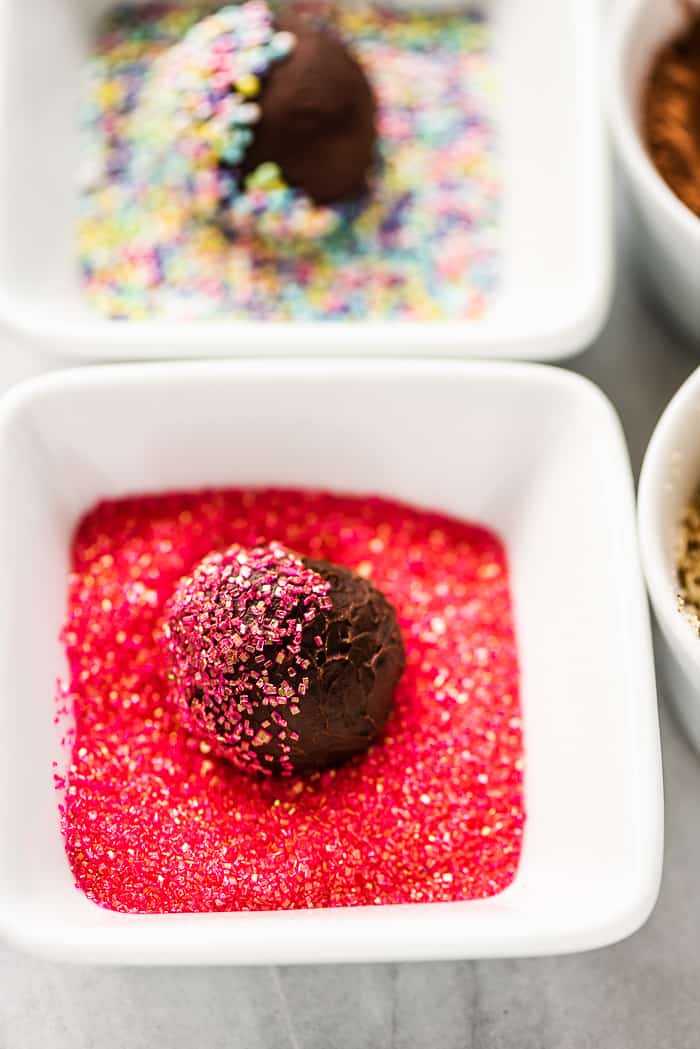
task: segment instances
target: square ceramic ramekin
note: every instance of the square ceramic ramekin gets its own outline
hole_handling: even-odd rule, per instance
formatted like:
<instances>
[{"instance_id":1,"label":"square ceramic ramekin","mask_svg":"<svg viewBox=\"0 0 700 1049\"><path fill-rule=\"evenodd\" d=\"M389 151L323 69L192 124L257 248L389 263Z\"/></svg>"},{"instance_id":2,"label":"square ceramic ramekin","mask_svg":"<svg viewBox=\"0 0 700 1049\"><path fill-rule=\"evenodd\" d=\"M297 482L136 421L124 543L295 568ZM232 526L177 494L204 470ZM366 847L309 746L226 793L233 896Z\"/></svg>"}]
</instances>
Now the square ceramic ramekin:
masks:
<instances>
[{"instance_id":1,"label":"square ceramic ramekin","mask_svg":"<svg viewBox=\"0 0 700 1049\"><path fill-rule=\"evenodd\" d=\"M589 381L543 366L512 364L320 362L120 365L58 373L15 388L0 404L0 591L4 595L0 624L0 930L12 943L54 958L121 963L281 963L535 955L595 948L628 935L644 921L657 897L662 849L662 790L654 678L647 608L635 542L633 486L621 429L609 403ZM504 538L510 563L522 675L527 823L520 872L505 893L483 901L284 912L137 916L101 910L74 887L60 833L51 762L61 756L53 716L56 679L65 671L58 637L65 605L70 538L79 517L101 497L209 485L292 485L381 494L487 524Z\"/></svg>"},{"instance_id":2,"label":"square ceramic ramekin","mask_svg":"<svg viewBox=\"0 0 700 1049\"><path fill-rule=\"evenodd\" d=\"M607 30L607 58L606 81L608 109L617 152L624 172L634 215L632 226L637 242L635 255L671 316L695 338L700 337L700 221L673 192L658 172L647 151L640 132L642 93L655 56L662 46L682 29L690 8L676 0L615 0Z\"/></svg>"},{"instance_id":3,"label":"square ceramic ramekin","mask_svg":"<svg viewBox=\"0 0 700 1049\"><path fill-rule=\"evenodd\" d=\"M684 511L700 486L700 368L687 380L672 399L658 423L647 450L640 478L638 504L638 517L642 561L651 600L666 646L665 669L669 678L669 694L679 718L695 747L700 751L700 639L687 617L679 610L676 563L679 534Z\"/></svg>"},{"instance_id":4,"label":"square ceramic ramekin","mask_svg":"<svg viewBox=\"0 0 700 1049\"><path fill-rule=\"evenodd\" d=\"M483 6L494 23L494 60L501 89L498 110L503 198L500 236L501 284L483 320L426 323L381 321L296 323L151 320L131 323L103 318L86 307L80 292L76 251L77 174L79 164L78 117L81 67L90 51L98 16L112 4L106 0L0 0L0 324L42 346L47 353L93 360L265 355L468 356L553 359L579 351L595 337L607 313L611 284L611 229L608 177L599 92L599 29L596 4L579 0L484 0ZM464 6L468 0L428 0L427 6ZM410 0L396 0L396 6L411 7Z\"/></svg>"}]
</instances>

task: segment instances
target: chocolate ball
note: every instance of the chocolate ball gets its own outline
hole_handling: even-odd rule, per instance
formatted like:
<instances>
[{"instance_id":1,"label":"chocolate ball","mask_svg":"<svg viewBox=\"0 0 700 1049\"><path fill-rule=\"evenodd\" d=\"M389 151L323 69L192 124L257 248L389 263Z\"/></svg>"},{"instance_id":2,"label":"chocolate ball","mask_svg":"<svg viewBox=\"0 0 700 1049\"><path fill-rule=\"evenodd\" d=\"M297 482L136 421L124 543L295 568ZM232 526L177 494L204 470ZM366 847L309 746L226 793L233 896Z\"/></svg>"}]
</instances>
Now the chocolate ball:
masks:
<instances>
[{"instance_id":1,"label":"chocolate ball","mask_svg":"<svg viewBox=\"0 0 700 1049\"><path fill-rule=\"evenodd\" d=\"M254 129L254 136L243 161L243 174L251 173L263 162L277 163L288 185L304 191L316 204L325 205L359 197L367 190L369 174L375 161L376 133L376 103L369 83L361 67L344 45L329 29L312 27L299 19L285 18L278 20L278 28L294 33L297 42L287 57L272 65L266 76L260 98L261 116Z\"/></svg>"},{"instance_id":2,"label":"chocolate ball","mask_svg":"<svg viewBox=\"0 0 700 1049\"><path fill-rule=\"evenodd\" d=\"M341 566L296 555L277 543L251 549L235 546L205 558L188 578L181 580L166 608L162 635L171 670L172 694L191 732L244 771L283 775L335 766L367 748L381 731L390 713L394 690L406 664L403 642L393 607L372 582Z\"/></svg>"}]
</instances>

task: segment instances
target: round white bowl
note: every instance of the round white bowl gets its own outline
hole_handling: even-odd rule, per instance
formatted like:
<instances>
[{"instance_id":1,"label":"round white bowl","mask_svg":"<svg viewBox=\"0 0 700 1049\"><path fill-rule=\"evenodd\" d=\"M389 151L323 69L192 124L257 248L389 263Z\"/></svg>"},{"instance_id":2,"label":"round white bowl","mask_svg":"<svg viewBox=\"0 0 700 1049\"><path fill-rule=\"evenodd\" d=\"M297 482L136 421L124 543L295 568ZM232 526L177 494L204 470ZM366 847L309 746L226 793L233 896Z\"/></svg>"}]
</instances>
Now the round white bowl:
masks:
<instances>
[{"instance_id":1,"label":"round white bowl","mask_svg":"<svg viewBox=\"0 0 700 1049\"><path fill-rule=\"evenodd\" d=\"M607 77L608 110L617 152L626 177L630 203L635 213L634 229L638 240L636 255L662 302L677 322L696 338L700 338L700 220L683 204L658 173L647 152L640 133L640 105L642 92L654 58L660 47L682 28L684 17L683 6L675 0L617 0L613 7L608 28Z\"/></svg>"},{"instance_id":2,"label":"round white bowl","mask_svg":"<svg viewBox=\"0 0 700 1049\"><path fill-rule=\"evenodd\" d=\"M670 688L669 694L680 720L696 749L700 750L700 639L691 623L679 609L676 570L676 547L681 519L685 508L700 484L700 367L690 377L672 399L657 425L646 454L640 478L638 501L638 518L642 563L653 608L667 648L665 662Z\"/></svg>"}]
</instances>

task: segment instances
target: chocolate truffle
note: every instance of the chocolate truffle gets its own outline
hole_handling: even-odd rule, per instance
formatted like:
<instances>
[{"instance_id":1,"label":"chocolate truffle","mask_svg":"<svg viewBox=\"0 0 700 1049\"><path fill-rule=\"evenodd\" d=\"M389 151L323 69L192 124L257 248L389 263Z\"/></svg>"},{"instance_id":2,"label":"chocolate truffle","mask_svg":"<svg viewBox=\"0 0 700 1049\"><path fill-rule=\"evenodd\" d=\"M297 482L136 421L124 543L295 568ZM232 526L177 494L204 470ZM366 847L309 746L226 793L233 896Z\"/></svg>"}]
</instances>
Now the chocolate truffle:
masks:
<instances>
[{"instance_id":1,"label":"chocolate truffle","mask_svg":"<svg viewBox=\"0 0 700 1049\"><path fill-rule=\"evenodd\" d=\"M157 183L177 207L182 221L213 222L233 237L242 236L295 250L301 244L329 235L346 219L365 190L375 156L375 100L363 71L334 33L299 19L277 19L266 0L253 0L239 5L228 5L196 23L180 41L154 59L126 128L131 179L135 184Z\"/></svg>"},{"instance_id":2,"label":"chocolate truffle","mask_svg":"<svg viewBox=\"0 0 700 1049\"><path fill-rule=\"evenodd\" d=\"M390 712L393 693L405 665L405 652L394 609L372 582L341 566L296 555L277 543L250 549L237 546L210 555L179 583L166 608L162 634L171 667L172 695L191 731L238 767L253 772L283 775L335 766L367 748L382 730Z\"/></svg>"},{"instance_id":3,"label":"chocolate truffle","mask_svg":"<svg viewBox=\"0 0 700 1049\"><path fill-rule=\"evenodd\" d=\"M261 115L243 162L243 173L251 173L263 163L276 163L289 186L302 190L317 204L331 204L361 196L367 189L368 175L374 163L376 140L376 103L369 83L362 69L341 41L327 28L316 28L295 17L278 20L278 28L293 34L296 44L287 56L269 68L259 100Z\"/></svg>"}]
</instances>

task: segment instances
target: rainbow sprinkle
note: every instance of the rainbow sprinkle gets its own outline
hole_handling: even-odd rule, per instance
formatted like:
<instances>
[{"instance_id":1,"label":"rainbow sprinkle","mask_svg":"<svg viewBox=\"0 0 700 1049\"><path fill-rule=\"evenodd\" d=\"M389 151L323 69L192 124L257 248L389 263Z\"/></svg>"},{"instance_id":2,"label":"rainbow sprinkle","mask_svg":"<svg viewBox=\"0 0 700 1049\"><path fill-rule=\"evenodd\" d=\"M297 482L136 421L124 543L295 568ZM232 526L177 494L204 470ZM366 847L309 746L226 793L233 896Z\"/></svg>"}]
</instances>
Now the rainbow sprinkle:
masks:
<instances>
[{"instance_id":1,"label":"rainbow sprinkle","mask_svg":"<svg viewBox=\"0 0 700 1049\"><path fill-rule=\"evenodd\" d=\"M496 139L491 100L493 81L487 22L476 12L434 16L401 14L364 7L335 11L332 18L365 68L378 96L381 166L366 204L329 216L279 182L279 171L265 170L233 200L226 223L199 214L163 179L148 177L134 159L133 129L153 65L212 9L155 5L116 8L102 26L96 52L87 67L82 122L85 142L79 225L79 252L82 280L88 302L100 313L118 319L379 319L432 320L481 317L496 284L499 186L495 171ZM265 201L264 222L256 216ZM252 98L260 86L251 82Z\"/></svg>"}]
</instances>

